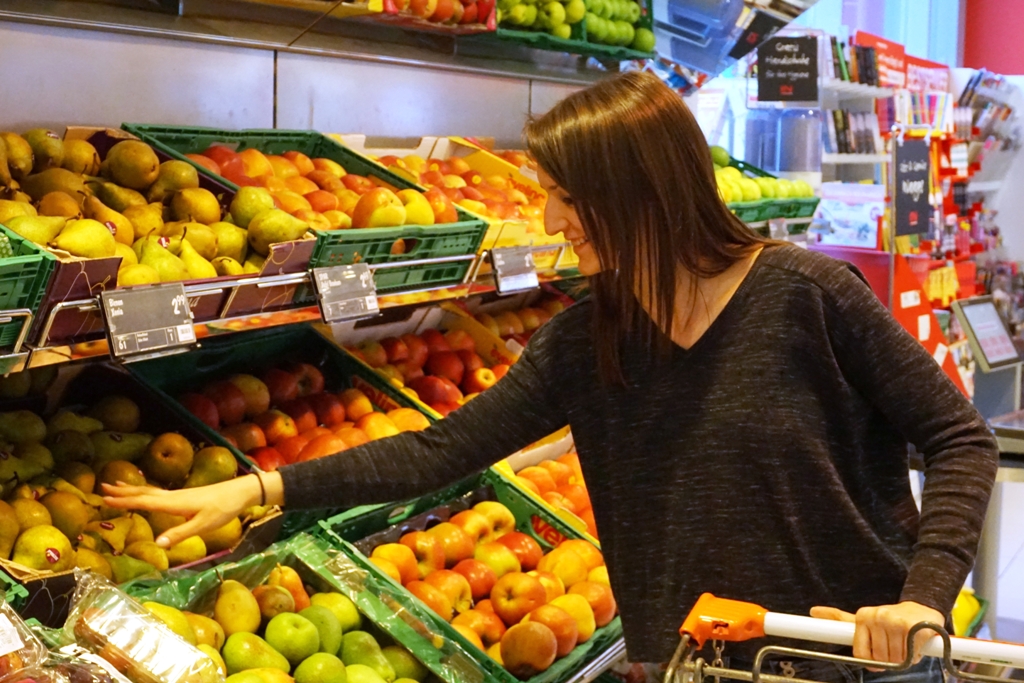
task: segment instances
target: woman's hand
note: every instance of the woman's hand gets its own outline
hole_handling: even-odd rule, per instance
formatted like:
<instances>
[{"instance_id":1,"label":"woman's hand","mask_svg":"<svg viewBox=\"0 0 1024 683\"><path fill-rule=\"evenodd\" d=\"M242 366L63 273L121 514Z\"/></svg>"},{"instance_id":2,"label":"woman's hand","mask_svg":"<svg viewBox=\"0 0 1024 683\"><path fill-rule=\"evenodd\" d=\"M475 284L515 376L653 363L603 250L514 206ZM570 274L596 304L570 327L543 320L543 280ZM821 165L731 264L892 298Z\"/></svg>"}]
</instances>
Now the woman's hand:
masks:
<instances>
[{"instance_id":1,"label":"woman's hand","mask_svg":"<svg viewBox=\"0 0 1024 683\"><path fill-rule=\"evenodd\" d=\"M158 511L186 517L187 521L162 533L156 541L159 546L167 548L176 544L189 537L219 528L238 516L246 509L260 503L263 495L260 482L255 475L247 475L209 486L171 491L145 486L129 486L119 482L115 487L104 483L104 503L110 507L137 510ZM263 475L265 486L269 475Z\"/></svg>"},{"instance_id":2,"label":"woman's hand","mask_svg":"<svg viewBox=\"0 0 1024 683\"><path fill-rule=\"evenodd\" d=\"M907 637L911 628L921 622L928 622L943 626L945 618L939 611L913 601L905 601L897 604L862 608L855 615L832 607L814 607L811 611L811 617L856 623L853 650L853 656L860 658L892 663L902 663L907 657ZM921 651L924 644L936 634L924 628L916 634L914 642L914 663L919 662L923 656Z\"/></svg>"}]
</instances>

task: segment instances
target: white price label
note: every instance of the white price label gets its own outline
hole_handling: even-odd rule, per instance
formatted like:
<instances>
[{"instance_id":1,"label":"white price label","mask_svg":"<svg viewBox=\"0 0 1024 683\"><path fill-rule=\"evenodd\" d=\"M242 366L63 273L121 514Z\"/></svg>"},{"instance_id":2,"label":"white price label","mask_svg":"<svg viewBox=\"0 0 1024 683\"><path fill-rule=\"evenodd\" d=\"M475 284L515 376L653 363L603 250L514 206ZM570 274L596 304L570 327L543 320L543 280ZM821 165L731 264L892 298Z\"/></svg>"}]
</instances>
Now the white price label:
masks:
<instances>
[{"instance_id":1,"label":"white price label","mask_svg":"<svg viewBox=\"0 0 1024 683\"><path fill-rule=\"evenodd\" d=\"M920 290L910 290L901 293L900 298L901 308L904 309L919 306L921 303Z\"/></svg>"},{"instance_id":2,"label":"white price label","mask_svg":"<svg viewBox=\"0 0 1024 683\"><path fill-rule=\"evenodd\" d=\"M923 314L918 317L918 340L921 342L925 342L930 338L931 324L931 314Z\"/></svg>"},{"instance_id":3,"label":"white price label","mask_svg":"<svg viewBox=\"0 0 1024 683\"><path fill-rule=\"evenodd\" d=\"M16 627L6 615L0 614L0 656L4 656L13 652L20 650L24 647L24 643Z\"/></svg>"},{"instance_id":4,"label":"white price label","mask_svg":"<svg viewBox=\"0 0 1024 683\"><path fill-rule=\"evenodd\" d=\"M939 343L937 346L933 356L934 359L941 368L945 360L948 353L948 348L944 343Z\"/></svg>"}]
</instances>

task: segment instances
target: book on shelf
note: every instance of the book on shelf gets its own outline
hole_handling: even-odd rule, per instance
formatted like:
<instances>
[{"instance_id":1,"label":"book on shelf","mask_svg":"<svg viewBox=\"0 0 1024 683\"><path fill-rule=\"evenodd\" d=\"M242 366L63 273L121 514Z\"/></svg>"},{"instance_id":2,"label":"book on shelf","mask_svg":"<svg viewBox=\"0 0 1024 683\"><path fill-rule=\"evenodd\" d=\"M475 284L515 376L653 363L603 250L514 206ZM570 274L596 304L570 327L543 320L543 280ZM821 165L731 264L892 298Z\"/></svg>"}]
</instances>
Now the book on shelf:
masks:
<instances>
[{"instance_id":1,"label":"book on shelf","mask_svg":"<svg viewBox=\"0 0 1024 683\"><path fill-rule=\"evenodd\" d=\"M822 131L822 142L826 152L840 154L877 154L885 151L877 115L870 112L852 112L840 109L824 111L824 125Z\"/></svg>"}]
</instances>

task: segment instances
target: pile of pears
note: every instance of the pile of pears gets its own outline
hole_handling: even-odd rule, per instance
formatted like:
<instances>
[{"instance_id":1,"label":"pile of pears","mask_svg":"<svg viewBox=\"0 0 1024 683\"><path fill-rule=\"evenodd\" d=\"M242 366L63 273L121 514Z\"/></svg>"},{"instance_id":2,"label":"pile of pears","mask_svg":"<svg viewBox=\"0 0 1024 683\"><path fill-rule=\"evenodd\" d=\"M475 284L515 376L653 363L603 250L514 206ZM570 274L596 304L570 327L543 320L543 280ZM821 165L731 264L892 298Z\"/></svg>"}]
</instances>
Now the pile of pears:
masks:
<instances>
[{"instance_id":1,"label":"pile of pears","mask_svg":"<svg viewBox=\"0 0 1024 683\"><path fill-rule=\"evenodd\" d=\"M237 476L237 461L228 449L212 446L196 451L190 441L174 431L155 436L139 431L140 415L139 405L126 396L110 395L80 414L62 408L45 420L27 409L0 413L0 487L4 500L0 502L0 556L30 570L62 572L77 567L88 568L119 583L171 567L192 562L236 545L244 532L240 517L212 532L190 538L166 550L156 545L154 536L185 521L183 517L157 512L138 514L105 506L102 496L102 483L158 486L164 489L210 485ZM267 511L262 509L248 513L251 518Z\"/></svg>"},{"instance_id":2,"label":"pile of pears","mask_svg":"<svg viewBox=\"0 0 1024 683\"><path fill-rule=\"evenodd\" d=\"M264 583L252 589L234 579L221 582L211 616L196 614L153 602L143 604L178 635L210 656L227 677L227 683L396 683L425 683L430 675L428 669L406 649L389 641L388 637L379 632L371 633L372 625L364 627L362 615L348 597L336 592L313 592L305 586L294 568L279 563Z\"/></svg>"},{"instance_id":3,"label":"pile of pears","mask_svg":"<svg viewBox=\"0 0 1024 683\"><path fill-rule=\"evenodd\" d=\"M261 272L271 244L303 238L310 226L276 207L273 197L263 188L249 188L236 194L225 214L215 193L200 187L197 169L187 161L171 160L161 163L151 146L137 139L117 142L102 161L95 147L86 140L64 140L51 130L33 129L22 135L0 132L0 222L17 234L41 246L59 249L81 258L121 257L117 285L127 286L211 278Z\"/></svg>"}]
</instances>

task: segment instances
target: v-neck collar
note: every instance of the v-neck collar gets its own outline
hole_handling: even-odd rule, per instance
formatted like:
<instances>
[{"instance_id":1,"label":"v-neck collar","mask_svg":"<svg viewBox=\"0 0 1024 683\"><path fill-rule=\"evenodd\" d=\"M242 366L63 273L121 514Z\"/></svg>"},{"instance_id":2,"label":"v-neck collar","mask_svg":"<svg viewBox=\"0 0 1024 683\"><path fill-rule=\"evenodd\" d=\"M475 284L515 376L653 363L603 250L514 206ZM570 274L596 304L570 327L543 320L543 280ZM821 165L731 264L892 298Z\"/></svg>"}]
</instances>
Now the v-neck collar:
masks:
<instances>
[{"instance_id":1,"label":"v-neck collar","mask_svg":"<svg viewBox=\"0 0 1024 683\"><path fill-rule=\"evenodd\" d=\"M742 281L720 312L696 341L687 348L680 345L672 340L673 353L685 357L691 356L701 348L724 324L723 319L732 316L731 312L740 306L745 299L760 268L761 263L766 253L771 247L766 245L758 254Z\"/></svg>"}]
</instances>

